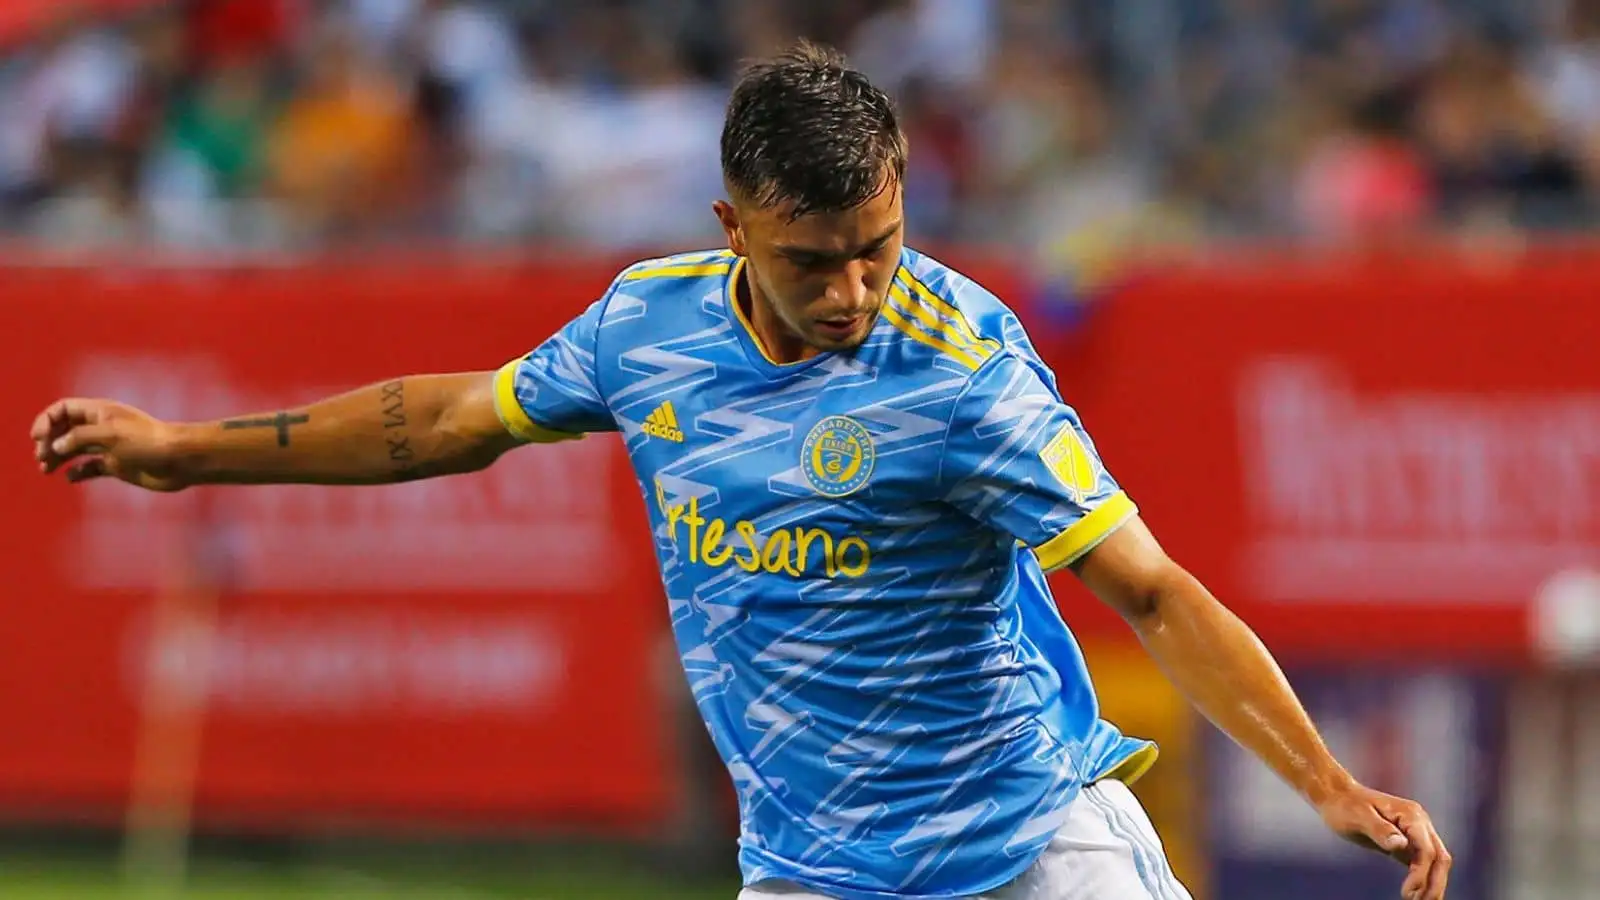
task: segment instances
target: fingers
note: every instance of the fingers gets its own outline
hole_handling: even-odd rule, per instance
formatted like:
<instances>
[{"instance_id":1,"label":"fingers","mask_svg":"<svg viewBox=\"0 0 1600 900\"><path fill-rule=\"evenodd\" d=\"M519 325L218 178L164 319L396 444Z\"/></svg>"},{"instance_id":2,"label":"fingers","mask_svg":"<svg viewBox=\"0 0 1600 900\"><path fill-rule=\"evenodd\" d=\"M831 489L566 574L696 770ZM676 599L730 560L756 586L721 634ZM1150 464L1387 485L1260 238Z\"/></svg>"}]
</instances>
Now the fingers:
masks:
<instances>
[{"instance_id":1,"label":"fingers","mask_svg":"<svg viewBox=\"0 0 1600 900\"><path fill-rule=\"evenodd\" d=\"M72 426L63 433L49 439L38 447L37 454L45 472L51 472L78 456L103 452L114 438L114 431L110 426L95 424Z\"/></svg>"},{"instance_id":2,"label":"fingers","mask_svg":"<svg viewBox=\"0 0 1600 900\"><path fill-rule=\"evenodd\" d=\"M1427 815L1418 807L1412 805L1393 816L1394 823L1403 833L1410 849L1405 854L1409 872L1402 886L1402 896L1408 900L1443 900L1452 860Z\"/></svg>"},{"instance_id":3,"label":"fingers","mask_svg":"<svg viewBox=\"0 0 1600 900\"><path fill-rule=\"evenodd\" d=\"M107 476L110 472L107 461L100 457L92 457L69 469L66 477L69 482L76 483Z\"/></svg>"},{"instance_id":4,"label":"fingers","mask_svg":"<svg viewBox=\"0 0 1600 900\"><path fill-rule=\"evenodd\" d=\"M30 435L36 440L45 440L51 435L74 425L89 424L99 420L98 411L94 401L81 398L66 398L55 402L48 407L35 419Z\"/></svg>"},{"instance_id":5,"label":"fingers","mask_svg":"<svg viewBox=\"0 0 1600 900\"><path fill-rule=\"evenodd\" d=\"M34 443L34 454L43 471L50 472L63 461L55 458L61 455L52 449L51 444L77 426L97 424L101 421L99 406L93 401L79 398L68 398L54 402L36 417L30 429L30 436Z\"/></svg>"},{"instance_id":6,"label":"fingers","mask_svg":"<svg viewBox=\"0 0 1600 900\"><path fill-rule=\"evenodd\" d=\"M1363 804L1365 810L1359 815L1361 832L1375 847L1383 852L1399 858L1408 859L1410 843L1403 831L1379 810L1371 805Z\"/></svg>"}]
</instances>

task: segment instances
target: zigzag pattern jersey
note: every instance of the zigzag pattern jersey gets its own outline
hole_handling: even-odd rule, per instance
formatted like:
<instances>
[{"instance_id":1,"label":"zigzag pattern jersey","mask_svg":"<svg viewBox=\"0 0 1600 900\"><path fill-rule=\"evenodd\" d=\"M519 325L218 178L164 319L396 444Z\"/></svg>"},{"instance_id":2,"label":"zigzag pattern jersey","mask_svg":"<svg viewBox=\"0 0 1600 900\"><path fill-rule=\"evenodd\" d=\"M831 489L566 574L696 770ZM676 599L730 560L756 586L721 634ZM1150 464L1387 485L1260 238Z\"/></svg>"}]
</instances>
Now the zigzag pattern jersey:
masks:
<instances>
[{"instance_id":1,"label":"zigzag pattern jersey","mask_svg":"<svg viewBox=\"0 0 1600 900\"><path fill-rule=\"evenodd\" d=\"M723 251L639 262L621 273L601 300L537 349L500 369L495 386L501 418L524 441L552 441L602 431L620 431L646 499L676 639L696 701L737 788L741 815L740 862L747 884L775 877L846 899L966 896L993 889L1018 876L1044 849L1083 784L1107 776L1132 781L1154 762L1154 745L1125 737L1102 719L1079 648L1052 600L1044 575L1075 560L1135 514L1010 310L978 285L923 254L907 249L882 313L862 347L786 365L767 358L734 296L744 262Z\"/></svg>"}]
</instances>

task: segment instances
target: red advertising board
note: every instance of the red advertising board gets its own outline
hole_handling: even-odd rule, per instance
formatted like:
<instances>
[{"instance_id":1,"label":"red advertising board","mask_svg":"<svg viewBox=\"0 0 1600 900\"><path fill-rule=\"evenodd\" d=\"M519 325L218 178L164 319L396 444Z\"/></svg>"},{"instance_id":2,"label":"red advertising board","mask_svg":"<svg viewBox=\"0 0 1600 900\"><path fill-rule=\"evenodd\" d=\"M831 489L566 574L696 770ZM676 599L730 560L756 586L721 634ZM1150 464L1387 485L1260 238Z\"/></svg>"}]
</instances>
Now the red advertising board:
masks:
<instances>
[{"instance_id":1,"label":"red advertising board","mask_svg":"<svg viewBox=\"0 0 1600 900\"><path fill-rule=\"evenodd\" d=\"M1070 335L1036 335L1108 462L1168 550L1259 629L1276 650L1299 658L1519 660L1528 652L1530 606L1561 572L1600 570L1600 283L1600 256L1551 251L1493 265L1481 259L1415 258L1339 262L1271 260L1190 269L1140 281L1094 310L1086 326Z\"/></svg>"},{"instance_id":2,"label":"red advertising board","mask_svg":"<svg viewBox=\"0 0 1600 900\"><path fill-rule=\"evenodd\" d=\"M97 483L76 489L38 475L24 458L22 432L42 402L59 395L115 396L167 417L191 419L278 408L402 372L489 368L532 347L609 280L599 264L592 269L294 270L217 273L12 270L1 276L8 347L1 417L13 434L13 458L0 466L0 494L6 498L0 642L0 804L114 814L127 790L144 671L194 665L181 632L152 639L153 600L192 563L211 561L222 584L200 771L199 813L255 820L416 817L639 824L657 818L670 800L668 715L658 689L664 616L638 495L617 441L604 437L512 455L481 476L361 489L227 487L160 496Z\"/></svg>"},{"instance_id":3,"label":"red advertising board","mask_svg":"<svg viewBox=\"0 0 1600 900\"><path fill-rule=\"evenodd\" d=\"M660 662L667 626L637 488L612 437L520 451L481 475L381 488L220 488L157 496L103 483L72 489L29 466L21 433L42 404L61 394L115 395L164 416L194 418L272 410L398 373L492 367L531 347L584 307L616 271L614 263L510 264L421 260L212 270L15 268L0 270L0 332L8 336L0 417L16 438L10 463L0 459L0 576L0 807L116 814L128 791L143 673L198 666L181 635L150 628L156 597L199 564L222 584L198 781L200 815L279 823L345 818L652 823L670 809L674 779ZM1070 330L1023 310L1035 339L1114 470L1167 547L1289 658L1367 661L1416 657L1516 661L1527 653L1527 606L1553 574L1600 563L1600 255L1486 271L1443 260L1408 265L1334 266L1276 261L1171 273L1127 287ZM1064 574L1057 579L1067 619L1086 636L1127 633ZM1028 287L1002 266L974 266L972 275L1025 308Z\"/></svg>"}]
</instances>

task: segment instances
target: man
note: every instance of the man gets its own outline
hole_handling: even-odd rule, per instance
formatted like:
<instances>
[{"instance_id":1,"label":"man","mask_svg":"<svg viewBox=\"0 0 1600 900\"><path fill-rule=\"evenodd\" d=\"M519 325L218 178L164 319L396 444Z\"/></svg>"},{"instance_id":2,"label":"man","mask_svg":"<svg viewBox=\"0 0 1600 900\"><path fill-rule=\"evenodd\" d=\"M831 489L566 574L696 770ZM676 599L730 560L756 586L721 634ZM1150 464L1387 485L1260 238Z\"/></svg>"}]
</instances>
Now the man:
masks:
<instances>
[{"instance_id":1,"label":"man","mask_svg":"<svg viewBox=\"0 0 1600 900\"><path fill-rule=\"evenodd\" d=\"M531 353L496 371L398 378L284 413L209 423L165 423L110 400L66 399L49 406L32 429L44 471L67 467L70 481L112 476L155 491L218 483L373 484L480 470L515 446L619 430L646 495L676 638L695 699L739 792L745 900L757 898L1185 898L1128 783L1154 763L1155 748L1101 721L1082 658L1049 593L1044 573L1069 565L1096 595L1119 610L1172 679L1204 713L1296 787L1336 833L1407 861L1405 898L1443 898L1451 858L1419 805L1363 787L1331 757L1269 655L1250 631L1161 550L1109 473L1010 310L974 283L902 243L906 145L889 99L831 53L805 44L745 72L730 101L721 149L729 200L713 204L731 249L642 262L623 271L600 301Z\"/></svg>"}]
</instances>

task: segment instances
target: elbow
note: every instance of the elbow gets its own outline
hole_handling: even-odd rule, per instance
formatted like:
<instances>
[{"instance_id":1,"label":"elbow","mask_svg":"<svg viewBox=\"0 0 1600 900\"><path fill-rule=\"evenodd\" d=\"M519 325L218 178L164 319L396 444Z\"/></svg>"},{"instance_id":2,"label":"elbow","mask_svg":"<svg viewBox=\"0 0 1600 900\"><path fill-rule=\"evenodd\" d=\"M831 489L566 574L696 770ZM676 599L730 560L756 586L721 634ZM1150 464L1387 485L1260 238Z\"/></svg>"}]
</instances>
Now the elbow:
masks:
<instances>
[{"instance_id":1,"label":"elbow","mask_svg":"<svg viewBox=\"0 0 1600 900\"><path fill-rule=\"evenodd\" d=\"M440 429L433 434L434 452L429 455L433 462L433 474L446 475L470 474L485 470L492 466L514 443L509 440L496 440L491 436Z\"/></svg>"},{"instance_id":2,"label":"elbow","mask_svg":"<svg viewBox=\"0 0 1600 900\"><path fill-rule=\"evenodd\" d=\"M492 397L485 390L479 378L462 385L464 389L453 393L432 412L427 429L432 452L428 455L437 463L441 474L468 474L489 468L506 452L518 445L518 441L504 426L494 411Z\"/></svg>"},{"instance_id":3,"label":"elbow","mask_svg":"<svg viewBox=\"0 0 1600 900\"><path fill-rule=\"evenodd\" d=\"M1129 580L1113 605L1121 616L1136 632L1144 633L1159 628L1174 606L1186 602L1190 585L1195 584L1193 576L1170 559L1164 559L1160 565L1152 566L1138 578Z\"/></svg>"}]
</instances>

